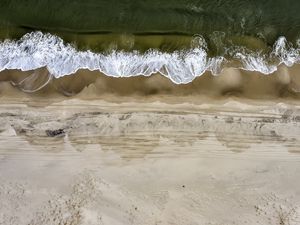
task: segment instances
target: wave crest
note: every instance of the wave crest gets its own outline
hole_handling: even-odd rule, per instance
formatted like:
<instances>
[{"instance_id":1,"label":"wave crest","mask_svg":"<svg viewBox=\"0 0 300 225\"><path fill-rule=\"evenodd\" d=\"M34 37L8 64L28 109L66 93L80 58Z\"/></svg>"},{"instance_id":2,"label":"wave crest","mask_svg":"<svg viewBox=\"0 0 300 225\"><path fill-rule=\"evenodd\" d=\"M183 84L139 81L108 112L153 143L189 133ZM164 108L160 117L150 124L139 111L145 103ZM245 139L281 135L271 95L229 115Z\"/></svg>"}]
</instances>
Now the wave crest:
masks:
<instances>
[{"instance_id":1,"label":"wave crest","mask_svg":"<svg viewBox=\"0 0 300 225\"><path fill-rule=\"evenodd\" d=\"M109 76L118 77L128 77L141 75L148 76L155 73L159 73L167 77L177 84L190 82L197 77L208 71L215 75L219 74L223 68L233 60L239 61L237 67L245 70L256 71L265 74L270 74L277 70L277 66L283 63L288 66L298 63L300 58L300 51L299 44L295 49L284 37L280 37L274 45L272 51L268 54L263 54L262 51L254 51L238 46L231 50L232 59L227 58L223 55L213 57L209 57L207 45L203 37L197 35L192 42L190 50L184 50L167 53L151 49L144 53L136 51L129 52L121 51L112 51L109 53L96 53L89 51L80 51L70 44L65 44L63 40L57 36L48 33L36 32L26 33L20 40L6 40L0 43L0 71L7 69L17 69L25 71L46 67L50 73L56 78L72 74L81 69L97 70Z\"/></svg>"}]
</instances>

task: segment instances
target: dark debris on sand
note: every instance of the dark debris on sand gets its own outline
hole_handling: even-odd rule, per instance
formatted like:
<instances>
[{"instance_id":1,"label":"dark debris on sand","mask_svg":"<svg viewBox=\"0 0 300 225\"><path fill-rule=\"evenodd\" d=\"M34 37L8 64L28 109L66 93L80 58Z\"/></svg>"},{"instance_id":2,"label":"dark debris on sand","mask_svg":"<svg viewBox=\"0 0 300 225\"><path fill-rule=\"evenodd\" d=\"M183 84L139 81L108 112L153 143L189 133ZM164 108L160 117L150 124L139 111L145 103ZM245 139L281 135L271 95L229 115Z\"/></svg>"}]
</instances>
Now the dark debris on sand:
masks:
<instances>
[{"instance_id":1,"label":"dark debris on sand","mask_svg":"<svg viewBox=\"0 0 300 225\"><path fill-rule=\"evenodd\" d=\"M65 133L64 129L58 129L56 130L47 130L45 131L47 136L50 137L64 136L65 134Z\"/></svg>"}]
</instances>

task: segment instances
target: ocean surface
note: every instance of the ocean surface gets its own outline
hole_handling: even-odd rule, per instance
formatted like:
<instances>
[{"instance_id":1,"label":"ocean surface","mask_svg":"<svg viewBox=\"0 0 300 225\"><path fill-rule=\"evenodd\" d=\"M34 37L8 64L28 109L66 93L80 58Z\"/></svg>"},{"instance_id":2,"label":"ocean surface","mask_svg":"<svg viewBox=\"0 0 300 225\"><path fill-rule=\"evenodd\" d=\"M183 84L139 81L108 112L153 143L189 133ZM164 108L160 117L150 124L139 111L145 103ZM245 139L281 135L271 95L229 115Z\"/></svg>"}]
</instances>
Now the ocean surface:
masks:
<instances>
[{"instance_id":1,"label":"ocean surface","mask_svg":"<svg viewBox=\"0 0 300 225\"><path fill-rule=\"evenodd\" d=\"M0 71L8 69L16 69L26 71L46 67L51 75L56 78L73 74L80 69L97 70L109 76L118 77L129 77L141 75L148 76L158 72L178 84L189 83L207 71L217 76L225 67L234 67L250 71L255 71L265 74L270 74L277 70L279 64L290 66L300 62L300 0L294 0L145 0L4 0L0 0Z\"/></svg>"}]
</instances>

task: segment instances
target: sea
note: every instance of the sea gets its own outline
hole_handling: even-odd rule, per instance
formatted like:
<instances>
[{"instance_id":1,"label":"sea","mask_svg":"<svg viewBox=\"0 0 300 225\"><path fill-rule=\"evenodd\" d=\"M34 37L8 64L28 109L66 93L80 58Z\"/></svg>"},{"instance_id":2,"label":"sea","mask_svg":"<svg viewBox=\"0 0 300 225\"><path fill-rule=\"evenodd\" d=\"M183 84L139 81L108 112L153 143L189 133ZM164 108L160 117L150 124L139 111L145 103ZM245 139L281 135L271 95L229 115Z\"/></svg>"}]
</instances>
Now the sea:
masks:
<instances>
[{"instance_id":1,"label":"sea","mask_svg":"<svg viewBox=\"0 0 300 225\"><path fill-rule=\"evenodd\" d=\"M11 70L31 71L41 68L46 68L53 79L75 74L80 68L92 71L99 71L107 76L116 77L150 76L154 74L160 74L166 77L176 84L187 84L207 72L216 76L228 67L249 71L259 72L262 76L274 73L282 63L289 67L300 62L300 0L294 0L117 0L0 0L0 71Z\"/></svg>"}]
</instances>

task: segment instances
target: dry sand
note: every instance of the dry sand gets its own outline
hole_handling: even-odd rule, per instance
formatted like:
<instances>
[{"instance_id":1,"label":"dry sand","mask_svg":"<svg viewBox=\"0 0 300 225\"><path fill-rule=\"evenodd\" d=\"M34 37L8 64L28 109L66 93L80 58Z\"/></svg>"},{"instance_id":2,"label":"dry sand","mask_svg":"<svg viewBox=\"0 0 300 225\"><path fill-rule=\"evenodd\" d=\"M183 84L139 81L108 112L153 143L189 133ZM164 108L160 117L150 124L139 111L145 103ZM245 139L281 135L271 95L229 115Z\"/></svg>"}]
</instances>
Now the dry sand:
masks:
<instances>
[{"instance_id":1,"label":"dry sand","mask_svg":"<svg viewBox=\"0 0 300 225\"><path fill-rule=\"evenodd\" d=\"M21 96L12 98L0 97L0 225L74 225L78 224L89 225L157 225L230 225L255 224L268 225L300 225L300 107L296 101L247 101L240 98L228 98L218 101L190 103L154 100L144 102L133 99L116 102L107 100L82 100L78 98L50 101L43 98L34 101Z\"/></svg>"}]
</instances>

